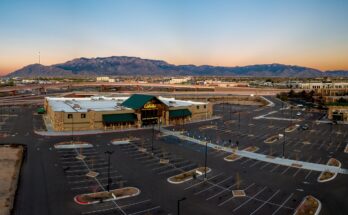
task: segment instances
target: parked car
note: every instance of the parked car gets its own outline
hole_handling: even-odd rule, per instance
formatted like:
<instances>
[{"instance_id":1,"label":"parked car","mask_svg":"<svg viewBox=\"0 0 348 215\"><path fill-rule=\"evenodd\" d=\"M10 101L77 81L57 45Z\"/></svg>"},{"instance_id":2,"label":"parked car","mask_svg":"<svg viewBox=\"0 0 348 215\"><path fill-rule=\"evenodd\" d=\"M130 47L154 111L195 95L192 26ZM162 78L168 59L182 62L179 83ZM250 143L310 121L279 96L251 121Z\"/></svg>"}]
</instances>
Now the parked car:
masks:
<instances>
[{"instance_id":1,"label":"parked car","mask_svg":"<svg viewBox=\"0 0 348 215\"><path fill-rule=\"evenodd\" d=\"M309 129L309 125L307 124L303 124L305 125L301 125L299 128L302 130L308 130Z\"/></svg>"},{"instance_id":2,"label":"parked car","mask_svg":"<svg viewBox=\"0 0 348 215\"><path fill-rule=\"evenodd\" d=\"M297 116L301 116L303 114L301 112L297 112L296 114Z\"/></svg>"}]
</instances>

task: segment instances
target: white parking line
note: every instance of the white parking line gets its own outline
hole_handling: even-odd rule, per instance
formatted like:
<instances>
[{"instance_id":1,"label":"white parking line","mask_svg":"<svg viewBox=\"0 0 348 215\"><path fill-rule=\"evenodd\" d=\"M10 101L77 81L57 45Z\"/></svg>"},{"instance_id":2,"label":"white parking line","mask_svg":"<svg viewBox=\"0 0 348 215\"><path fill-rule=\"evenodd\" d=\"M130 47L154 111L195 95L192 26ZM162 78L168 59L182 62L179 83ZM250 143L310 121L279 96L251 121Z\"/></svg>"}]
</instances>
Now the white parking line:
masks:
<instances>
[{"instance_id":1,"label":"white parking line","mask_svg":"<svg viewBox=\"0 0 348 215\"><path fill-rule=\"evenodd\" d=\"M246 158L245 157L246 160L240 163L242 164L246 164L248 162L253 160L254 159Z\"/></svg>"},{"instance_id":2,"label":"white parking line","mask_svg":"<svg viewBox=\"0 0 348 215\"><path fill-rule=\"evenodd\" d=\"M261 167L260 170L264 169L265 167L273 163L267 163Z\"/></svg>"},{"instance_id":3,"label":"white parking line","mask_svg":"<svg viewBox=\"0 0 348 215\"><path fill-rule=\"evenodd\" d=\"M89 186L77 187L73 187L70 189L75 190L88 189L92 188L96 186L99 186L99 184L95 184L95 186L91 185ZM123 184L127 182L127 180L120 180L122 181L118 181L110 183L110 185L117 185L122 183ZM108 183L100 183L100 185L102 185L104 187L108 185Z\"/></svg>"},{"instance_id":4,"label":"white parking line","mask_svg":"<svg viewBox=\"0 0 348 215\"><path fill-rule=\"evenodd\" d=\"M184 190L187 190L191 188L199 185L200 184L204 183L205 182L203 179L203 181L193 184L185 188ZM219 174L214 176L213 176L209 178L207 178L208 181L218 177L224 174L222 173Z\"/></svg>"},{"instance_id":5,"label":"white parking line","mask_svg":"<svg viewBox=\"0 0 348 215\"><path fill-rule=\"evenodd\" d=\"M290 166L286 168L281 174L282 175L286 173L284 172L286 172L292 167Z\"/></svg>"},{"instance_id":6,"label":"white parking line","mask_svg":"<svg viewBox=\"0 0 348 215\"><path fill-rule=\"evenodd\" d=\"M223 205L234 198L234 196L233 196L229 198L223 202L218 205L218 206L222 206ZM247 190L255 184L252 184L250 185L246 188L243 190L246 191Z\"/></svg>"},{"instance_id":7,"label":"white parking line","mask_svg":"<svg viewBox=\"0 0 348 215\"><path fill-rule=\"evenodd\" d=\"M273 172L279 167L282 165L277 164L270 172L272 173Z\"/></svg>"},{"instance_id":8,"label":"white parking line","mask_svg":"<svg viewBox=\"0 0 348 215\"><path fill-rule=\"evenodd\" d=\"M138 212L127 214L130 215L143 214L143 213L152 211L160 208L160 206L156 206L154 207L140 211L136 211Z\"/></svg>"},{"instance_id":9,"label":"white parking line","mask_svg":"<svg viewBox=\"0 0 348 215\"><path fill-rule=\"evenodd\" d=\"M249 166L250 167L256 166L258 164L262 162L263 161L258 160L260 161L257 161Z\"/></svg>"},{"instance_id":10,"label":"white parking line","mask_svg":"<svg viewBox=\"0 0 348 215\"><path fill-rule=\"evenodd\" d=\"M259 191L254 195L247 200L241 204L236 208L232 211L234 212L237 211L237 210L249 202L255 197L265 190L267 187L266 185L264 188Z\"/></svg>"},{"instance_id":11,"label":"white parking line","mask_svg":"<svg viewBox=\"0 0 348 215\"><path fill-rule=\"evenodd\" d=\"M234 176L229 176L231 177L228 177L221 181L217 183L212 183L212 186L210 186L206 188L195 193L193 194L196 195L197 195L211 189L215 187L220 187L217 185L219 185L228 180L232 178Z\"/></svg>"},{"instance_id":12,"label":"white parking line","mask_svg":"<svg viewBox=\"0 0 348 215\"><path fill-rule=\"evenodd\" d=\"M270 197L262 204L249 215L255 214L258 210L259 210L267 203L276 195L281 191L279 189Z\"/></svg>"},{"instance_id":13,"label":"white parking line","mask_svg":"<svg viewBox=\"0 0 348 215\"><path fill-rule=\"evenodd\" d=\"M284 202L271 214L273 215L277 213L286 203L293 195L293 193L291 193L288 198L284 200Z\"/></svg>"},{"instance_id":14,"label":"white parking line","mask_svg":"<svg viewBox=\"0 0 348 215\"><path fill-rule=\"evenodd\" d=\"M112 210L117 210L114 208L108 208L104 209L97 210L85 212L81 213L84 215L85 214L90 214L104 212ZM120 208L124 208L129 207L140 204L152 201L149 199L146 200L140 201L135 203L123 205L120 205Z\"/></svg>"},{"instance_id":15,"label":"white parking line","mask_svg":"<svg viewBox=\"0 0 348 215\"><path fill-rule=\"evenodd\" d=\"M218 196L224 192L228 191L232 191L230 189L239 183L237 182L236 183L232 185L227 188L223 188L223 190L219 192L212 196L211 196L205 200L209 200L217 196ZM249 186L249 187L253 186L255 183L254 183ZM238 182L241 183L242 181Z\"/></svg>"}]
</instances>

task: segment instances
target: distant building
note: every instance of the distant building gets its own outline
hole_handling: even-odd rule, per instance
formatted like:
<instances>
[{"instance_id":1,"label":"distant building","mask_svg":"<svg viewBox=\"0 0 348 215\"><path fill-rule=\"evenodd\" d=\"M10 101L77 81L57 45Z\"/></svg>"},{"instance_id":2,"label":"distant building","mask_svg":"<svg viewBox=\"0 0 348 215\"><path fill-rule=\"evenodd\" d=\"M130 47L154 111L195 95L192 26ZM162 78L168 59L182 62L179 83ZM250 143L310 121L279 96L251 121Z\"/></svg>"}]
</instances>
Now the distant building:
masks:
<instances>
[{"instance_id":1,"label":"distant building","mask_svg":"<svg viewBox=\"0 0 348 215\"><path fill-rule=\"evenodd\" d=\"M328 106L328 118L331 120L335 121L339 121L348 122L348 106L330 106L332 105Z\"/></svg>"},{"instance_id":2,"label":"distant building","mask_svg":"<svg viewBox=\"0 0 348 215\"><path fill-rule=\"evenodd\" d=\"M193 78L189 77L184 77L182 78L172 78L169 80L169 84L180 84L185 83L191 80Z\"/></svg>"},{"instance_id":3,"label":"distant building","mask_svg":"<svg viewBox=\"0 0 348 215\"><path fill-rule=\"evenodd\" d=\"M97 77L96 80L98 82L115 82L115 79L114 78L110 78L106 76L100 76L102 77Z\"/></svg>"},{"instance_id":4,"label":"distant building","mask_svg":"<svg viewBox=\"0 0 348 215\"><path fill-rule=\"evenodd\" d=\"M303 89L312 90L329 89L348 89L348 82L309 82L299 83L299 88Z\"/></svg>"},{"instance_id":5,"label":"distant building","mask_svg":"<svg viewBox=\"0 0 348 215\"><path fill-rule=\"evenodd\" d=\"M135 127L140 127L153 124L159 124L166 125L182 123L194 120L210 118L212 115L212 104L205 102L198 102L179 100L172 98L159 97L148 95L135 94L129 97L100 97L78 98L46 97L44 105L46 113L46 118L52 126L53 130L58 131L83 130L108 129L117 129Z\"/></svg>"}]
</instances>

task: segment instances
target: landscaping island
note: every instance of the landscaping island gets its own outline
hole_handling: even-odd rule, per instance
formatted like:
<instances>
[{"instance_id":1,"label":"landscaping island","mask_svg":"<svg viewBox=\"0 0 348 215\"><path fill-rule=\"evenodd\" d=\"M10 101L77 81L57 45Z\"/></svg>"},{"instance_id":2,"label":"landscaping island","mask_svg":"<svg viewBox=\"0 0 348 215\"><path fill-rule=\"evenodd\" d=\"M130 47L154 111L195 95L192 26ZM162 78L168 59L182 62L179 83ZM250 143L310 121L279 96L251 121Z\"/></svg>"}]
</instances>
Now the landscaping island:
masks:
<instances>
[{"instance_id":1,"label":"landscaping island","mask_svg":"<svg viewBox=\"0 0 348 215\"><path fill-rule=\"evenodd\" d=\"M242 157L238 155L233 153L234 154L229 155L224 158L225 161L230 162L235 161L241 158Z\"/></svg>"},{"instance_id":2,"label":"landscaping island","mask_svg":"<svg viewBox=\"0 0 348 215\"><path fill-rule=\"evenodd\" d=\"M65 141L61 142L54 144L54 148L59 149L66 149L83 148L89 148L93 147L93 145L89 143L81 141Z\"/></svg>"},{"instance_id":3,"label":"landscaping island","mask_svg":"<svg viewBox=\"0 0 348 215\"><path fill-rule=\"evenodd\" d=\"M194 177L202 175L205 173L205 167L199 167L192 170L184 172L174 176L168 178L167 181L170 183L175 184L179 184L193 179ZM207 167L206 171L208 174L211 170L211 169Z\"/></svg>"},{"instance_id":4,"label":"landscaping island","mask_svg":"<svg viewBox=\"0 0 348 215\"><path fill-rule=\"evenodd\" d=\"M242 150L244 151L251 152L255 152L259 150L259 147L254 146L250 146Z\"/></svg>"},{"instance_id":5,"label":"landscaping island","mask_svg":"<svg viewBox=\"0 0 348 215\"><path fill-rule=\"evenodd\" d=\"M289 133L295 131L299 126L295 124L296 125L292 125L285 129L285 132Z\"/></svg>"},{"instance_id":6,"label":"landscaping island","mask_svg":"<svg viewBox=\"0 0 348 215\"><path fill-rule=\"evenodd\" d=\"M238 155L234 153L232 153L232 154L225 157L224 160L228 162L236 161L237 160L241 158L243 156ZM244 151L251 152L255 152L259 150L259 147L254 146L250 146L242 150Z\"/></svg>"},{"instance_id":7,"label":"landscaping island","mask_svg":"<svg viewBox=\"0 0 348 215\"><path fill-rule=\"evenodd\" d=\"M17 188L17 184L20 172L21 165L23 157L23 152L24 150L22 146L18 145L14 146L8 145L0 145L0 167L1 171L0 176L0 215L10 215L13 205L15 194Z\"/></svg>"},{"instance_id":8,"label":"landscaping island","mask_svg":"<svg viewBox=\"0 0 348 215\"><path fill-rule=\"evenodd\" d=\"M84 205L100 203L108 201L123 199L139 195L141 191L137 188L133 187L126 187L124 188L110 190L110 192L105 191L93 193L83 194L78 195L74 197L74 201L78 204Z\"/></svg>"},{"instance_id":9,"label":"landscaping island","mask_svg":"<svg viewBox=\"0 0 348 215\"><path fill-rule=\"evenodd\" d=\"M331 171L325 170L327 171L323 171L319 176L317 180L317 181L321 183L330 181L334 179L337 175L337 173L329 172ZM340 168L341 166L341 162L334 158L330 158L328 162L327 163L328 166L334 166Z\"/></svg>"},{"instance_id":10,"label":"landscaping island","mask_svg":"<svg viewBox=\"0 0 348 215\"><path fill-rule=\"evenodd\" d=\"M270 137L265 140L264 143L271 144L279 140L280 139L279 135L274 135Z\"/></svg>"},{"instance_id":11,"label":"landscaping island","mask_svg":"<svg viewBox=\"0 0 348 215\"><path fill-rule=\"evenodd\" d=\"M321 209L321 204L319 200L314 197L310 195L308 196L306 196L295 211L294 215L318 215Z\"/></svg>"}]
</instances>

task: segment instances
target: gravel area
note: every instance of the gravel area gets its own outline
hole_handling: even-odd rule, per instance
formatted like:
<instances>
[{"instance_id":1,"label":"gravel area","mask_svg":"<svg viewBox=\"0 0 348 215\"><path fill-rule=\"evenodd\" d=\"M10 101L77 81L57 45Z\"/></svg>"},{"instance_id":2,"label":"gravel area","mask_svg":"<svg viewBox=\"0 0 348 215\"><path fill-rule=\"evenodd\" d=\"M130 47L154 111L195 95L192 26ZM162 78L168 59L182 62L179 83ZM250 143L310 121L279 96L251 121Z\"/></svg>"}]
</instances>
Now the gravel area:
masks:
<instances>
[{"instance_id":1,"label":"gravel area","mask_svg":"<svg viewBox=\"0 0 348 215\"><path fill-rule=\"evenodd\" d=\"M18 178L20 170L21 162L23 154L23 147L19 146L14 147L4 146L0 146L0 204L0 215L9 215L13 205L14 197L16 191Z\"/></svg>"}]
</instances>

